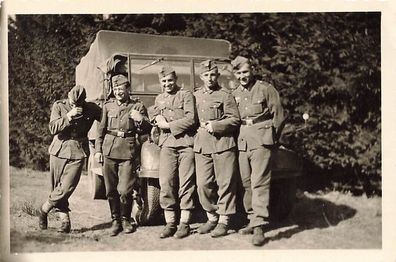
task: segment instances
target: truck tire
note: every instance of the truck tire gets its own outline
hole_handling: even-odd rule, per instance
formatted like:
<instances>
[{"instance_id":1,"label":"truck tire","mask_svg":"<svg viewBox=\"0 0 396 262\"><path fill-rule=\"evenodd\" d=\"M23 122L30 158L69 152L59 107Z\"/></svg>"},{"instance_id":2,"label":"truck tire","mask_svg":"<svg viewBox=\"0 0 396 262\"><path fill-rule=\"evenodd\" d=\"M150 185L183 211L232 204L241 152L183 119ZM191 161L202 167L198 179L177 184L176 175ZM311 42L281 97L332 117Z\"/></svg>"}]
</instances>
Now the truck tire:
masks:
<instances>
[{"instance_id":1,"label":"truck tire","mask_svg":"<svg viewBox=\"0 0 396 262\"><path fill-rule=\"evenodd\" d=\"M161 217L161 210L159 200L160 191L159 180L155 178L140 178L140 190L141 208L137 209L135 217L136 221L139 225L145 225L152 224Z\"/></svg>"},{"instance_id":2,"label":"truck tire","mask_svg":"<svg viewBox=\"0 0 396 262\"><path fill-rule=\"evenodd\" d=\"M284 220L288 217L294 206L296 199L296 178L285 178L272 181L271 180L270 199L270 203L269 207L270 215L270 220L274 222L280 222Z\"/></svg>"}]
</instances>

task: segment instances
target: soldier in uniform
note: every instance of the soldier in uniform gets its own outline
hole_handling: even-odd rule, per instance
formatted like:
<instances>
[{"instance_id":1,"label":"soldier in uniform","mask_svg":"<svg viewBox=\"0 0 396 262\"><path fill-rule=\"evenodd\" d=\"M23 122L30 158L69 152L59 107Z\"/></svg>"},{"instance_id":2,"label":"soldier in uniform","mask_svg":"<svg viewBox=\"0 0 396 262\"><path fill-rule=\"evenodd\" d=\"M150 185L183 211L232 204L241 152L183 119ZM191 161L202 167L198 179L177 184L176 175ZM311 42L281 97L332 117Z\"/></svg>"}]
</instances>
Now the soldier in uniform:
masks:
<instances>
[{"instance_id":1,"label":"soldier in uniform","mask_svg":"<svg viewBox=\"0 0 396 262\"><path fill-rule=\"evenodd\" d=\"M69 204L68 200L74 191L79 181L84 163L84 161L87 156L83 149L88 145L87 133L95 120L100 121L101 113L100 108L94 103L85 102L86 96L86 91L82 86L76 85L68 92L68 99L60 100L55 102L52 108L49 125L50 133L55 136L49 148L50 160L50 170L52 190L48 198L41 207L39 211L39 227L46 230L48 226L47 214L53 207L58 214L62 223L58 231L65 233L69 233L71 228L69 213Z\"/></svg>"},{"instance_id":2,"label":"soldier in uniform","mask_svg":"<svg viewBox=\"0 0 396 262\"><path fill-rule=\"evenodd\" d=\"M136 134L142 134L149 133L151 129L151 125L148 120L146 110L142 103L131 100L129 96L130 83L125 75L116 75L112 77L112 86L115 99L111 99L105 103L103 107L102 118L97 130L98 136L95 143L95 157L99 163L103 163L104 178L106 193L110 208L112 220L112 226L110 230L110 235L115 236L124 229L124 233L133 233L136 229L136 224L131 217L132 205L132 196L133 188L137 180L136 174L134 172L134 160L139 154L139 148L136 139Z\"/></svg>"},{"instance_id":3,"label":"soldier in uniform","mask_svg":"<svg viewBox=\"0 0 396 262\"><path fill-rule=\"evenodd\" d=\"M233 92L235 98L237 103L242 122L238 138L239 160L239 166L243 189L243 203L250 222L248 226L238 231L242 234L254 234L252 240L253 244L259 246L263 245L265 241L263 230L263 226L268 220L269 191L271 175L270 165L271 149L276 141L277 130L284 119L283 111L278 92L272 85L263 81L258 81L253 77L252 68L250 60L244 57L238 56L231 63L233 67L233 72L240 84Z\"/></svg>"},{"instance_id":4,"label":"soldier in uniform","mask_svg":"<svg viewBox=\"0 0 396 262\"><path fill-rule=\"evenodd\" d=\"M193 193L195 189L195 167L193 146L194 138L196 131L196 114L195 103L193 95L190 91L182 90L177 84L177 77L174 69L169 66L164 66L159 73L159 80L164 92L156 97L153 116L157 125L161 130L159 139L160 153L159 175L160 187L160 204L164 211L166 223L164 230L160 233L160 238L166 238L173 235L177 238L184 238L190 234L190 227L191 211L194 207L193 198ZM176 210L180 208L181 211L179 227L176 232Z\"/></svg>"},{"instance_id":5,"label":"soldier in uniform","mask_svg":"<svg viewBox=\"0 0 396 262\"><path fill-rule=\"evenodd\" d=\"M204 84L201 88L194 93L196 99L197 109L200 125L194 141L194 145L198 194L200 202L207 215L208 221L197 229L200 234L205 234L211 232L211 237L218 237L226 235L229 227L229 217L236 212L235 200L236 196L236 186L237 156L236 144L234 136L240 124L240 118L235 100L230 91L220 86L217 81L219 75L217 66L214 61L206 60L200 64L200 77Z\"/></svg>"}]
</instances>

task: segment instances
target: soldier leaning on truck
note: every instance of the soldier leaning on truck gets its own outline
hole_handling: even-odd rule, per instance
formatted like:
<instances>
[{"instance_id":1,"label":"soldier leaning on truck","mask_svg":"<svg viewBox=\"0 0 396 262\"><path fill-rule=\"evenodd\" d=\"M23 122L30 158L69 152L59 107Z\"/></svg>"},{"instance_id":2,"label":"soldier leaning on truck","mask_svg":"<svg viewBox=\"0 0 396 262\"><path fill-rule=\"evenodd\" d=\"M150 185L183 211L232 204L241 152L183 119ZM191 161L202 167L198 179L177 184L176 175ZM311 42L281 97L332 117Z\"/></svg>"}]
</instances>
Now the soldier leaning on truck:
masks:
<instances>
[{"instance_id":1,"label":"soldier leaning on truck","mask_svg":"<svg viewBox=\"0 0 396 262\"><path fill-rule=\"evenodd\" d=\"M80 179L81 173L86 155L83 148L88 145L87 133L95 120L100 121L101 111L99 107L93 103L85 102L86 96L86 91L82 86L77 85L72 88L68 94L68 99L60 100L55 102L52 108L50 119L49 128L52 135L55 135L49 148L50 160L50 173L52 190L48 198L41 207L39 211L39 227L46 230L48 226L47 214L53 207L58 214L62 223L58 231L65 233L69 233L71 228L69 213L69 204L68 200L74 191Z\"/></svg>"},{"instance_id":2,"label":"soldier leaning on truck","mask_svg":"<svg viewBox=\"0 0 396 262\"><path fill-rule=\"evenodd\" d=\"M195 190L195 167L193 146L194 138L196 131L196 113L194 96L190 91L181 89L177 84L177 75L173 68L165 64L159 73L159 80L163 90L163 93L157 96L155 100L153 117L157 125L161 130L159 139L160 153L159 175L160 187L160 204L164 211L166 225L160 235L160 238L166 238L173 235L177 238L184 238L190 234L190 227L191 211L194 207L193 198L193 194ZM179 227L176 232L176 211L181 208Z\"/></svg>"},{"instance_id":3,"label":"soldier leaning on truck","mask_svg":"<svg viewBox=\"0 0 396 262\"><path fill-rule=\"evenodd\" d=\"M110 208L112 220L112 226L110 230L110 235L115 236L123 230L126 233L133 233L136 229L136 224L131 217L132 205L132 192L137 179L134 169L134 161L139 153L135 135L149 133L151 129L151 125L148 120L146 110L142 103L131 100L129 96L130 83L125 75L116 75L112 77L112 86L115 99L111 99L104 104L101 122L98 126L98 135L95 145L95 157L98 162L104 162L103 170L106 193Z\"/></svg>"},{"instance_id":4,"label":"soldier leaning on truck","mask_svg":"<svg viewBox=\"0 0 396 262\"><path fill-rule=\"evenodd\" d=\"M218 237L226 235L229 227L229 216L236 213L236 186L237 154L236 144L234 136L240 124L240 118L237 106L235 100L230 91L220 86L217 81L219 75L217 66L214 61L206 60L200 64L200 77L204 84L201 88L194 93L196 99L197 109L200 125L194 141L194 145L198 193L200 202L207 215L208 221L197 229L200 234L205 234L211 232L211 237Z\"/></svg>"},{"instance_id":5,"label":"soldier leaning on truck","mask_svg":"<svg viewBox=\"0 0 396 262\"><path fill-rule=\"evenodd\" d=\"M256 80L253 76L252 68L250 60L244 57L238 56L231 63L233 67L233 72L240 84L233 92L233 94L237 102L242 122L238 138L239 160L240 173L243 187L243 203L250 222L248 226L238 231L242 234L253 234L252 243L258 246L263 245L265 240L262 226L267 223L268 215L269 196L271 173L270 166L271 150L276 141L277 130L284 119L283 110L277 90L270 84L266 82Z\"/></svg>"}]
</instances>

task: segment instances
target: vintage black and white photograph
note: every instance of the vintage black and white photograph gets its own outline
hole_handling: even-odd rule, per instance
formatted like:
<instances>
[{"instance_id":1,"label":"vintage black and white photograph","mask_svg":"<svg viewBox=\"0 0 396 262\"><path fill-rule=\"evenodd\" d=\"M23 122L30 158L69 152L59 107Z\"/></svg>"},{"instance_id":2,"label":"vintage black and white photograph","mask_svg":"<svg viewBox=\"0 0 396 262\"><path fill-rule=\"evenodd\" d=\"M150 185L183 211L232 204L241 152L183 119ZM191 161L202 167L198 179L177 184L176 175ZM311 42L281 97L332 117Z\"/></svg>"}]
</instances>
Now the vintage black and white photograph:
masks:
<instances>
[{"instance_id":1,"label":"vintage black and white photograph","mask_svg":"<svg viewBox=\"0 0 396 262\"><path fill-rule=\"evenodd\" d=\"M320 12L113 13L77 14L7 14L8 61L9 239L10 254L69 252L137 251L291 250L344 249L379 250L383 249L382 163L381 48L383 13L377 10L367 11Z\"/></svg>"}]
</instances>

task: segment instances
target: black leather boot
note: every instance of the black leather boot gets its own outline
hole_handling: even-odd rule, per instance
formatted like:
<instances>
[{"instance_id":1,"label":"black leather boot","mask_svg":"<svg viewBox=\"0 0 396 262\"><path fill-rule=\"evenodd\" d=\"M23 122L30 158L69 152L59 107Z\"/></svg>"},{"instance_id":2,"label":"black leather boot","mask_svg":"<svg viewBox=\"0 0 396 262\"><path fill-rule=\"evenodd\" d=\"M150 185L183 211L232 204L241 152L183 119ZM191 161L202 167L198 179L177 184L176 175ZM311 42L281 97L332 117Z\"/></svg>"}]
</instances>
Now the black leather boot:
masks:
<instances>
[{"instance_id":1,"label":"black leather boot","mask_svg":"<svg viewBox=\"0 0 396 262\"><path fill-rule=\"evenodd\" d=\"M176 224L172 223L167 223L165 227L160 234L160 238L167 238L172 236L176 233L177 229L177 228Z\"/></svg>"},{"instance_id":2,"label":"black leather boot","mask_svg":"<svg viewBox=\"0 0 396 262\"><path fill-rule=\"evenodd\" d=\"M49 211L53 208L51 204L47 201L43 203L43 204L39 209L38 215L39 221L39 228L43 230L47 229L48 227L48 215Z\"/></svg>"},{"instance_id":3,"label":"black leather boot","mask_svg":"<svg viewBox=\"0 0 396 262\"><path fill-rule=\"evenodd\" d=\"M108 200L110 208L112 220L112 225L110 229L110 236L115 236L119 234L122 230L121 220L120 211L120 202L119 198L109 198Z\"/></svg>"},{"instance_id":4,"label":"black leather boot","mask_svg":"<svg viewBox=\"0 0 396 262\"><path fill-rule=\"evenodd\" d=\"M43 230L47 229L48 227L48 213L44 212L41 207L40 207L38 215L39 221L39 228Z\"/></svg>"},{"instance_id":5,"label":"black leather boot","mask_svg":"<svg viewBox=\"0 0 396 262\"><path fill-rule=\"evenodd\" d=\"M254 231L252 240L252 244L256 246L260 246L264 245L265 241L264 231L263 230L262 226L258 226L253 228Z\"/></svg>"},{"instance_id":6,"label":"black leather boot","mask_svg":"<svg viewBox=\"0 0 396 262\"><path fill-rule=\"evenodd\" d=\"M121 207L121 214L122 226L125 233L134 233L132 232L136 231L136 223L133 218L131 218L132 205L133 201L132 196L131 196L123 200L125 201L120 203Z\"/></svg>"},{"instance_id":7,"label":"black leather boot","mask_svg":"<svg viewBox=\"0 0 396 262\"><path fill-rule=\"evenodd\" d=\"M217 225L217 221L212 221L208 220L207 222L199 227L197 231L198 231L199 234L206 234L211 232Z\"/></svg>"},{"instance_id":8,"label":"black leather boot","mask_svg":"<svg viewBox=\"0 0 396 262\"><path fill-rule=\"evenodd\" d=\"M71 229L71 225L69 213L68 211L60 211L59 214L58 213L61 222L61 226L57 231L61 233L70 233Z\"/></svg>"},{"instance_id":9,"label":"black leather boot","mask_svg":"<svg viewBox=\"0 0 396 262\"><path fill-rule=\"evenodd\" d=\"M185 223L180 223L180 224L175 234L174 235L175 238L179 238L179 239L187 237L189 235L191 230L189 225Z\"/></svg>"}]
</instances>

